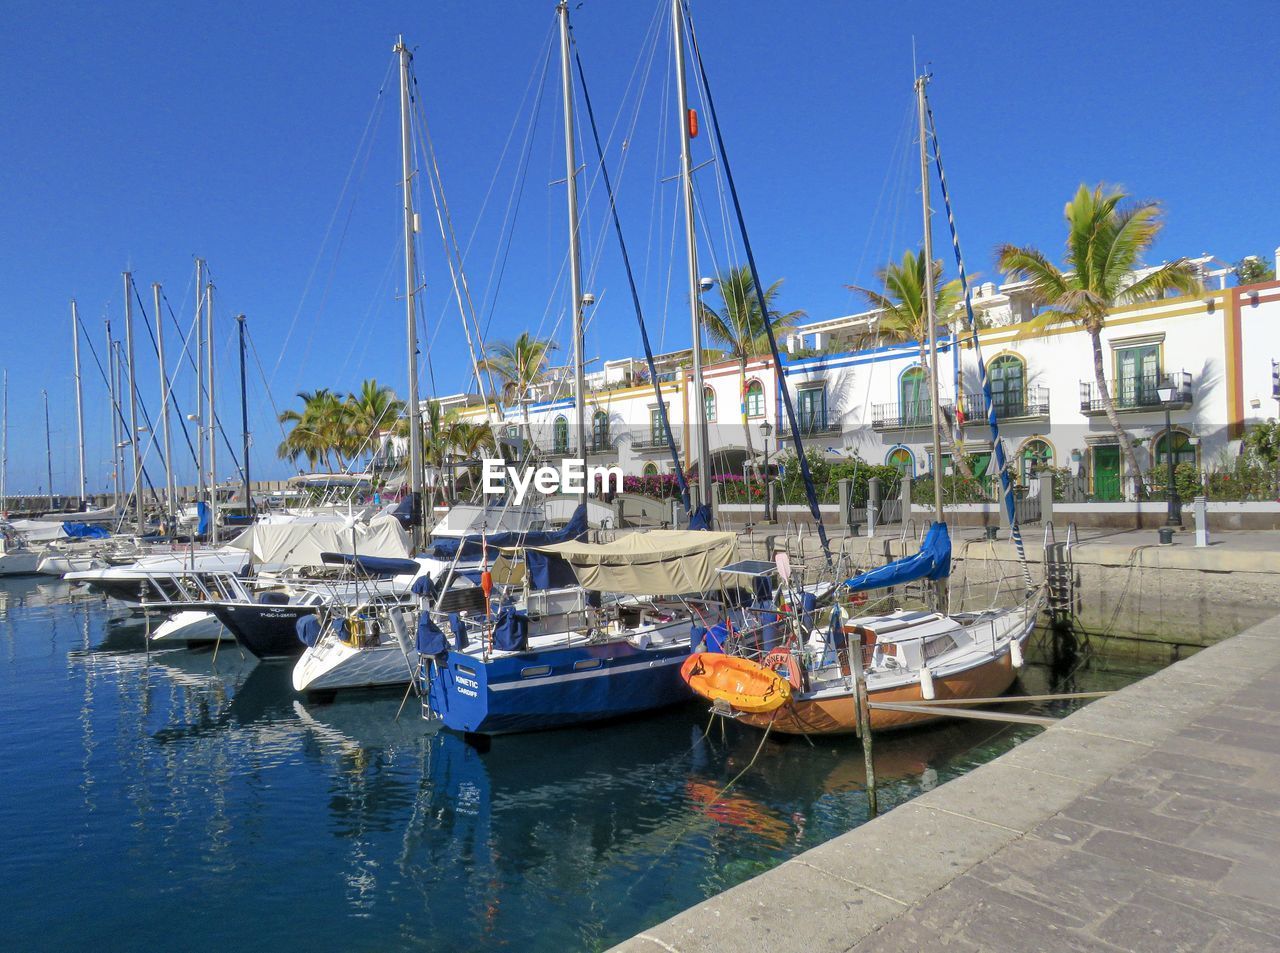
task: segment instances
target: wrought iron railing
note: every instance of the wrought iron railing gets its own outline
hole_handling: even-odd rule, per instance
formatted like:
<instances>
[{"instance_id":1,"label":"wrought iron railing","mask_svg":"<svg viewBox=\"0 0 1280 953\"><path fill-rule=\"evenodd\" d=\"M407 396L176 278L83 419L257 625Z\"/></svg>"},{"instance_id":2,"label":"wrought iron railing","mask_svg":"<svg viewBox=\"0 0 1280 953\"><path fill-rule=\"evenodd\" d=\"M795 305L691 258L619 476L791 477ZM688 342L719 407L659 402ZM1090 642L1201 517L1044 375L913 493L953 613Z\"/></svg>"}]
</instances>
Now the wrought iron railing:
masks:
<instances>
[{"instance_id":1,"label":"wrought iron railing","mask_svg":"<svg viewBox=\"0 0 1280 953\"><path fill-rule=\"evenodd\" d=\"M872 428L878 430L911 429L930 426L932 419L932 403L927 397L919 400L908 402L897 402L874 404L872 410ZM953 406L949 400L942 400L939 405L945 410Z\"/></svg>"},{"instance_id":2,"label":"wrought iron railing","mask_svg":"<svg viewBox=\"0 0 1280 953\"><path fill-rule=\"evenodd\" d=\"M1014 392L1005 391L993 393L992 402L998 420L1038 417L1047 417L1049 413L1049 387L1033 386ZM965 394L963 404L966 423L980 423L988 418L984 399L981 393L970 392Z\"/></svg>"},{"instance_id":3,"label":"wrought iron railing","mask_svg":"<svg viewBox=\"0 0 1280 953\"><path fill-rule=\"evenodd\" d=\"M1192 401L1191 376L1188 372L1182 371L1168 374L1147 374L1105 381L1114 407L1119 411L1159 409L1164 406L1160 393L1161 388L1173 387L1172 405L1187 407ZM1102 413L1105 408L1099 388L1095 381L1081 380L1080 385L1080 407L1082 413Z\"/></svg>"}]
</instances>

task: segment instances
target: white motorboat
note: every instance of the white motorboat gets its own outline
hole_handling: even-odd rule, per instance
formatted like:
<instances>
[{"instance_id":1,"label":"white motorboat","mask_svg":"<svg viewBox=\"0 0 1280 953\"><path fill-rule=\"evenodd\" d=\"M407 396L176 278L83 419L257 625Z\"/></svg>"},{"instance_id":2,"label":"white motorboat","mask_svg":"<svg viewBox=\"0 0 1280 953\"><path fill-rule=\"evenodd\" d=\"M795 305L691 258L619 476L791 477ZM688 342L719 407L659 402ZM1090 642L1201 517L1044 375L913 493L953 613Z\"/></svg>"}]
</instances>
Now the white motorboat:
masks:
<instances>
[{"instance_id":1,"label":"white motorboat","mask_svg":"<svg viewBox=\"0 0 1280 953\"><path fill-rule=\"evenodd\" d=\"M235 642L233 636L212 613L198 610L182 610L171 615L152 631L150 637L152 642L173 643L185 643L189 645L215 643L220 641Z\"/></svg>"}]
</instances>

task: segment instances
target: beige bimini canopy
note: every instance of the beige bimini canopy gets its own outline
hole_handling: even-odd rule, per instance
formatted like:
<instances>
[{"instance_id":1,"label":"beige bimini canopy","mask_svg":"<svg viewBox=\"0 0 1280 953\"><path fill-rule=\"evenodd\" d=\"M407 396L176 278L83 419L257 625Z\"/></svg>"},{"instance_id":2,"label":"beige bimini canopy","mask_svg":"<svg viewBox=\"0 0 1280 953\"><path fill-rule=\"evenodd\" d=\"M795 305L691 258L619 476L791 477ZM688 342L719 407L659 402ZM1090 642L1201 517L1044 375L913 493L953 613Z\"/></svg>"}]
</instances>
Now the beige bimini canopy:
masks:
<instances>
[{"instance_id":1,"label":"beige bimini canopy","mask_svg":"<svg viewBox=\"0 0 1280 953\"><path fill-rule=\"evenodd\" d=\"M736 535L731 532L653 530L645 533L634 533L607 544L568 542L535 548L539 551L556 555L569 562L580 584L594 590L636 595L672 596L713 591L720 587L719 569L737 559Z\"/></svg>"}]
</instances>

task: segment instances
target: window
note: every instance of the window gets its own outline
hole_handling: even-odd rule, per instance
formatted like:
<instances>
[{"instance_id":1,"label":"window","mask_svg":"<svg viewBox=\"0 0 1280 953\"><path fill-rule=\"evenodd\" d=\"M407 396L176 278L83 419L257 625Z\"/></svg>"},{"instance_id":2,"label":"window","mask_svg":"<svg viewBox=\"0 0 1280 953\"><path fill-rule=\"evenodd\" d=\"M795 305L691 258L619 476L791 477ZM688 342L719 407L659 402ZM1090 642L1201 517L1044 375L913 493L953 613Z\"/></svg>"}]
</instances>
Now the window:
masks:
<instances>
[{"instance_id":1,"label":"window","mask_svg":"<svg viewBox=\"0 0 1280 953\"><path fill-rule=\"evenodd\" d=\"M659 475L659 469L657 464L653 462L647 462L642 469L642 475L646 477L653 477Z\"/></svg>"},{"instance_id":2,"label":"window","mask_svg":"<svg viewBox=\"0 0 1280 953\"><path fill-rule=\"evenodd\" d=\"M1190 441L1189 437L1185 432L1174 430L1171 436L1173 460L1175 467L1183 463L1190 463L1194 465L1197 461L1196 448ZM1158 465L1167 466L1170 438L1170 434L1167 432L1160 435L1155 444L1155 460Z\"/></svg>"},{"instance_id":3,"label":"window","mask_svg":"<svg viewBox=\"0 0 1280 953\"><path fill-rule=\"evenodd\" d=\"M1115 399L1120 407L1136 407L1160 403L1156 391L1160 381L1160 348L1158 344L1144 344L1115 349L1117 376Z\"/></svg>"},{"instance_id":4,"label":"window","mask_svg":"<svg viewBox=\"0 0 1280 953\"><path fill-rule=\"evenodd\" d=\"M886 464L895 467L902 474L906 476L914 476L914 460L910 450L904 447L898 447L891 450L886 457Z\"/></svg>"},{"instance_id":5,"label":"window","mask_svg":"<svg viewBox=\"0 0 1280 953\"><path fill-rule=\"evenodd\" d=\"M748 417L763 417L765 413L764 408L764 389L762 383L758 380L752 380L747 385L745 395L746 412Z\"/></svg>"},{"instance_id":6,"label":"window","mask_svg":"<svg viewBox=\"0 0 1280 953\"><path fill-rule=\"evenodd\" d=\"M932 413L925 381L924 367L914 366L903 372L900 379L900 392L901 414L905 424L917 424L928 421Z\"/></svg>"},{"instance_id":7,"label":"window","mask_svg":"<svg viewBox=\"0 0 1280 953\"><path fill-rule=\"evenodd\" d=\"M988 368L988 377L992 392L992 403L998 419L1025 415L1025 363L1016 355L1003 355L994 359Z\"/></svg>"},{"instance_id":8,"label":"window","mask_svg":"<svg viewBox=\"0 0 1280 953\"><path fill-rule=\"evenodd\" d=\"M558 454L567 454L569 450L568 423L566 417L562 415L555 418L553 426L553 453Z\"/></svg>"},{"instance_id":9,"label":"window","mask_svg":"<svg viewBox=\"0 0 1280 953\"><path fill-rule=\"evenodd\" d=\"M714 390L710 387L706 387L703 395L704 399L705 417L707 423L716 422L716 395Z\"/></svg>"},{"instance_id":10,"label":"window","mask_svg":"<svg viewBox=\"0 0 1280 953\"><path fill-rule=\"evenodd\" d=\"M824 386L800 389L797 394L799 425L802 433L809 434L820 432L826 430L827 424L826 387Z\"/></svg>"},{"instance_id":11,"label":"window","mask_svg":"<svg viewBox=\"0 0 1280 953\"><path fill-rule=\"evenodd\" d=\"M1021 482L1025 485L1041 471L1053 467L1053 450L1047 441L1037 438L1026 441L1019 453L1019 471Z\"/></svg>"},{"instance_id":12,"label":"window","mask_svg":"<svg viewBox=\"0 0 1280 953\"><path fill-rule=\"evenodd\" d=\"M665 440L661 409L657 407L650 408L650 422L649 443L656 444Z\"/></svg>"},{"instance_id":13,"label":"window","mask_svg":"<svg viewBox=\"0 0 1280 953\"><path fill-rule=\"evenodd\" d=\"M608 415L603 411L598 411L593 415L592 426L592 450L599 451L609 447L609 422Z\"/></svg>"}]
</instances>

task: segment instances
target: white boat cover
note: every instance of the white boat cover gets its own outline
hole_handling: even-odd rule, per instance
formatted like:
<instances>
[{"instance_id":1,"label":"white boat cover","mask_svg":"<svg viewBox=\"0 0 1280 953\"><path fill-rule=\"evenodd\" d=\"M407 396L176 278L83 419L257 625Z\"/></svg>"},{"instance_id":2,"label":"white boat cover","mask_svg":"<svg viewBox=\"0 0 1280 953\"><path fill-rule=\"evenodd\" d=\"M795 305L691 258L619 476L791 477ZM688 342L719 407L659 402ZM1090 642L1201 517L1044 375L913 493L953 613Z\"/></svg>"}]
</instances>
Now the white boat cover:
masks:
<instances>
[{"instance_id":1,"label":"white boat cover","mask_svg":"<svg viewBox=\"0 0 1280 953\"><path fill-rule=\"evenodd\" d=\"M54 522L38 519L11 520L8 525L17 532L22 534L30 542L45 542L53 540L66 538L67 534L62 527L62 521Z\"/></svg>"},{"instance_id":2,"label":"white boat cover","mask_svg":"<svg viewBox=\"0 0 1280 953\"><path fill-rule=\"evenodd\" d=\"M737 560L736 534L729 532L653 530L626 535L608 544L569 542L537 547L538 551L556 555L568 562L580 584L589 589L626 594L664 596L710 592L719 589L723 582L717 570Z\"/></svg>"},{"instance_id":3,"label":"white boat cover","mask_svg":"<svg viewBox=\"0 0 1280 953\"><path fill-rule=\"evenodd\" d=\"M303 518L284 523L256 523L229 545L250 552L252 564L261 569L281 569L291 567L319 567L323 565L321 554L327 552L403 559L410 557L410 540L398 521L389 517L376 517L368 523L340 521L329 518L309 519Z\"/></svg>"}]
</instances>

